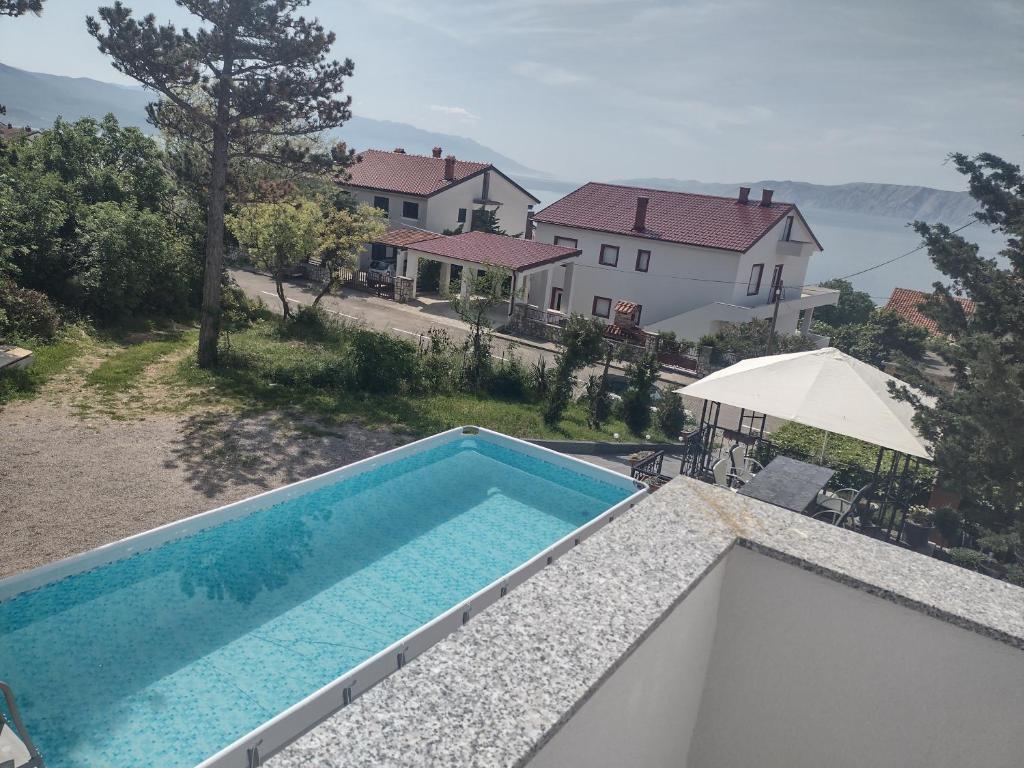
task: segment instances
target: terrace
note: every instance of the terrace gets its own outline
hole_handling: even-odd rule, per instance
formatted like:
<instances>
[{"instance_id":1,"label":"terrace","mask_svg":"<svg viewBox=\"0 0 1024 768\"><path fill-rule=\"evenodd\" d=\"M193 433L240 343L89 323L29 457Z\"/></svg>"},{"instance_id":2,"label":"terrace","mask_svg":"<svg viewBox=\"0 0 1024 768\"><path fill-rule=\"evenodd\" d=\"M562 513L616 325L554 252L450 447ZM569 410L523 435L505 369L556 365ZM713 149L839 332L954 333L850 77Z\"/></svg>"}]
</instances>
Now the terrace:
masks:
<instances>
[{"instance_id":1,"label":"terrace","mask_svg":"<svg viewBox=\"0 0 1024 768\"><path fill-rule=\"evenodd\" d=\"M611 766L791 766L795 765L1018 766L1024 740L1018 721L1024 702L1024 591L687 478L679 478L543 571L460 630L268 761L275 768L310 765Z\"/></svg>"}]
</instances>

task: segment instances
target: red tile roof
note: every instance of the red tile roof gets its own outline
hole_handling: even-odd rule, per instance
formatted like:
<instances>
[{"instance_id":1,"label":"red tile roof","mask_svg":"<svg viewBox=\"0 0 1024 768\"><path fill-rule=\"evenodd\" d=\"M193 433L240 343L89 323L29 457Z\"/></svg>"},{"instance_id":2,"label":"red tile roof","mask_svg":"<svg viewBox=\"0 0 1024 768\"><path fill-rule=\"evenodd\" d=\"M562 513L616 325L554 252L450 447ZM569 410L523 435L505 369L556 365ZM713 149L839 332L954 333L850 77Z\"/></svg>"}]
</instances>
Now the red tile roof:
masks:
<instances>
[{"instance_id":1,"label":"red tile roof","mask_svg":"<svg viewBox=\"0 0 1024 768\"><path fill-rule=\"evenodd\" d=\"M410 247L417 251L473 263L519 271L559 261L579 255L580 250L543 243L536 241L475 231L452 236L443 236L417 243Z\"/></svg>"},{"instance_id":2,"label":"red tile roof","mask_svg":"<svg viewBox=\"0 0 1024 768\"><path fill-rule=\"evenodd\" d=\"M932 334L940 333L937 323L920 312L918 308L930 295L916 290L896 287L893 291L885 308L894 311L910 323L916 326L923 328ZM958 297L953 297L961 306L965 314L969 317L975 312L975 302L969 299Z\"/></svg>"},{"instance_id":3,"label":"red tile roof","mask_svg":"<svg viewBox=\"0 0 1024 768\"><path fill-rule=\"evenodd\" d=\"M402 227L390 230L373 242L396 247L403 248L415 243L439 237L441 237L441 234L408 227Z\"/></svg>"},{"instance_id":4,"label":"red tile roof","mask_svg":"<svg viewBox=\"0 0 1024 768\"><path fill-rule=\"evenodd\" d=\"M358 154L358 161L348 169L349 177L340 181L345 185L423 197L428 197L489 169L499 174L536 202L540 201L495 167L489 164L455 159L454 181L448 181L444 179L445 158L370 149Z\"/></svg>"},{"instance_id":5,"label":"red tile roof","mask_svg":"<svg viewBox=\"0 0 1024 768\"><path fill-rule=\"evenodd\" d=\"M638 305L634 303L625 301L618 301L615 306L616 313L631 314L637 309Z\"/></svg>"},{"instance_id":6,"label":"red tile roof","mask_svg":"<svg viewBox=\"0 0 1024 768\"><path fill-rule=\"evenodd\" d=\"M735 198L713 196L590 182L537 213L534 220L553 224L737 252L746 252L786 215L799 210L791 203L775 202L766 207L756 200L740 204ZM649 198L645 229L641 232L633 229L638 196Z\"/></svg>"}]
</instances>

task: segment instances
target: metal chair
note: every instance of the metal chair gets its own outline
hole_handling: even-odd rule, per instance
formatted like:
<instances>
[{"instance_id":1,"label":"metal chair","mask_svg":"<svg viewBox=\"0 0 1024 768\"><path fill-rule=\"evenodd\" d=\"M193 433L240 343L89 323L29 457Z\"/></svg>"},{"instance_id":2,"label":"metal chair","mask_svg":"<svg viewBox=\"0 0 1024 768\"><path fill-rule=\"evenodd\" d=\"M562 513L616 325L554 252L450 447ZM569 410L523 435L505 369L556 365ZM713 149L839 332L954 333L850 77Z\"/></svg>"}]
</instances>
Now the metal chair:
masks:
<instances>
[{"instance_id":1,"label":"metal chair","mask_svg":"<svg viewBox=\"0 0 1024 768\"><path fill-rule=\"evenodd\" d=\"M714 480L714 484L731 490L737 490L734 486L735 478L732 472L732 464L730 459L722 457L712 466L711 471Z\"/></svg>"},{"instance_id":2,"label":"metal chair","mask_svg":"<svg viewBox=\"0 0 1024 768\"><path fill-rule=\"evenodd\" d=\"M859 489L845 488L832 492L823 490L819 492L816 503L819 510L811 517L841 527L866 531L871 526L870 517L871 510L867 498L874 484L869 483ZM864 519L866 511L868 519Z\"/></svg>"},{"instance_id":3,"label":"metal chair","mask_svg":"<svg viewBox=\"0 0 1024 768\"><path fill-rule=\"evenodd\" d=\"M43 758L34 745L25 727L16 704L12 690L6 683L0 682L0 689L5 699L7 710L14 722L13 728L8 722L0 710L0 768L45 768Z\"/></svg>"},{"instance_id":4,"label":"metal chair","mask_svg":"<svg viewBox=\"0 0 1024 768\"><path fill-rule=\"evenodd\" d=\"M732 476L743 485L764 468L758 461L747 456L745 452L746 449L737 442L729 449L729 459L731 463Z\"/></svg>"}]
</instances>

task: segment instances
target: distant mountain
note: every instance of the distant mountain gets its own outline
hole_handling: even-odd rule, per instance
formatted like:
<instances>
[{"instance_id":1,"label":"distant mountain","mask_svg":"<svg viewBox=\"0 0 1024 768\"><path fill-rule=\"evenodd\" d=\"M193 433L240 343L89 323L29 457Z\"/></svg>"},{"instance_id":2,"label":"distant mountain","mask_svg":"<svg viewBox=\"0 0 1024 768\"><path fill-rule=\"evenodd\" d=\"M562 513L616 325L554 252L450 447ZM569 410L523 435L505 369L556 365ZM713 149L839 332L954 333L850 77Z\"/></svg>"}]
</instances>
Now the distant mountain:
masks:
<instances>
[{"instance_id":1,"label":"distant mountain","mask_svg":"<svg viewBox=\"0 0 1024 768\"><path fill-rule=\"evenodd\" d=\"M665 178L636 178L615 182L629 185L714 195L731 196L736 195L740 186L752 187L751 197L759 198L762 188L773 189L775 199L794 203L805 208L884 216L910 221L916 219L957 224L965 222L977 208L976 203L967 192L950 191L918 186L858 182L836 185L821 185L804 182L768 180L727 184Z\"/></svg>"},{"instance_id":2,"label":"distant mountain","mask_svg":"<svg viewBox=\"0 0 1024 768\"><path fill-rule=\"evenodd\" d=\"M117 85L86 78L76 78L29 72L0 63L0 102L7 106L7 114L3 119L15 125L43 128L52 124L59 115L71 121L86 116L99 117L112 112L122 124L135 126L152 133L154 129L146 122L145 105L154 99L155 95L138 87ZM358 115L332 134L357 150L372 148L389 149L401 147L412 153L429 154L433 146L441 146L444 152L469 160L492 163L508 173L544 182L545 175L467 137L429 131L404 123L372 119Z\"/></svg>"}]
</instances>

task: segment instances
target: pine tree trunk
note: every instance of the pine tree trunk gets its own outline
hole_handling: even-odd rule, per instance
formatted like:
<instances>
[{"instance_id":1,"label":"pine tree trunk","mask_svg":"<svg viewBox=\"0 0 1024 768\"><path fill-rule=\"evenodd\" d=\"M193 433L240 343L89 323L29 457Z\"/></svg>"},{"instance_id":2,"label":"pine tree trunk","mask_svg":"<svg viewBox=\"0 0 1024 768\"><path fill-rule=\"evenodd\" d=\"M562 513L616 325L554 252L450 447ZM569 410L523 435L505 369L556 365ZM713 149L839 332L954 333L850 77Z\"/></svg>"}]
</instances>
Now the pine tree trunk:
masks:
<instances>
[{"instance_id":1,"label":"pine tree trunk","mask_svg":"<svg viewBox=\"0 0 1024 768\"><path fill-rule=\"evenodd\" d=\"M224 223L229 146L228 133L230 114L231 76L233 63L229 55L225 57L223 73L219 84L216 118L213 134L213 146L211 158L211 172L208 190L208 200L205 262L198 356L198 364L202 369L216 366L221 315L222 276L224 259Z\"/></svg>"}]
</instances>

